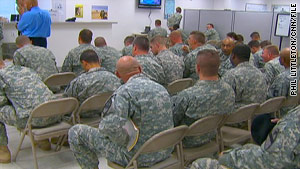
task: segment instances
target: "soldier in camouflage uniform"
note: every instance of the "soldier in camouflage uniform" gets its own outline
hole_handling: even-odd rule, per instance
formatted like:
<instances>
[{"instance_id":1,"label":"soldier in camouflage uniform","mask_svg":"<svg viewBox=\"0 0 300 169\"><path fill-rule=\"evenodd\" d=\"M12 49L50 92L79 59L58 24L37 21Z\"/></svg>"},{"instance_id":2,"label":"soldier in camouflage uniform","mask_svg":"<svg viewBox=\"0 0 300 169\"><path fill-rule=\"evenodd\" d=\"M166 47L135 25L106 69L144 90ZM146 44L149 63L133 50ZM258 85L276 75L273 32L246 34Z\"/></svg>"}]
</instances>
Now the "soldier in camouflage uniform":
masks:
<instances>
[{"instance_id":1,"label":"soldier in camouflage uniform","mask_svg":"<svg viewBox=\"0 0 300 169\"><path fill-rule=\"evenodd\" d=\"M295 80L295 78L290 76L290 48L284 48L280 53L280 59L281 63L285 68L285 70L275 77L274 81L273 82L269 87L268 92L268 98L278 97L279 96L283 96L288 97L290 94L290 82L294 80ZM293 108L294 107L284 107L283 109L282 107L280 113L281 117L286 114L289 110Z\"/></svg>"},{"instance_id":2,"label":"soldier in camouflage uniform","mask_svg":"<svg viewBox=\"0 0 300 169\"><path fill-rule=\"evenodd\" d=\"M18 36L16 40L16 44L19 49L14 53L13 60L14 64L23 66L28 67L36 71L43 81L48 77L53 74L58 73L58 70L56 66L55 57L51 51L50 50L43 47L35 46L32 45L31 42L29 38L25 36Z\"/></svg>"},{"instance_id":3,"label":"soldier in camouflage uniform","mask_svg":"<svg viewBox=\"0 0 300 169\"><path fill-rule=\"evenodd\" d=\"M112 73L115 73L116 65L116 63L121 56L122 56L120 52L114 48L109 46L107 46L106 40L102 37L97 37L94 42L96 47L97 47L98 51L100 54L98 55L101 61L101 66Z\"/></svg>"},{"instance_id":4,"label":"soldier in camouflage uniform","mask_svg":"<svg viewBox=\"0 0 300 169\"><path fill-rule=\"evenodd\" d=\"M173 27L175 24L180 25L181 20L182 18L181 11L182 11L180 7L177 7L176 9L176 13L175 13L168 18L167 21L167 25L168 27L172 32L173 28Z\"/></svg>"},{"instance_id":5,"label":"soldier in camouflage uniform","mask_svg":"<svg viewBox=\"0 0 300 169\"><path fill-rule=\"evenodd\" d=\"M281 65L279 59L279 51L277 46L275 45L269 45L264 48L262 56L264 60L266 63L262 71L265 75L265 80L266 78L267 85L271 85L276 76L278 75L285 70L284 66Z\"/></svg>"},{"instance_id":6,"label":"soldier in camouflage uniform","mask_svg":"<svg viewBox=\"0 0 300 169\"><path fill-rule=\"evenodd\" d=\"M189 47L193 50L184 58L185 68L184 73L184 77L187 78L189 77L195 79L193 80L198 80L199 78L199 77L196 72L195 68L196 64L196 59L198 52L205 49L209 49L216 50L215 47L212 46L208 44L205 44L205 36L202 32L196 31L194 31L190 33L188 41L189 45Z\"/></svg>"},{"instance_id":7,"label":"soldier in camouflage uniform","mask_svg":"<svg viewBox=\"0 0 300 169\"><path fill-rule=\"evenodd\" d=\"M100 56L100 52L98 51L96 47L91 44L93 34L90 30L86 29L84 29L80 31L79 36L79 46L71 50L70 50L63 63L62 68L62 72L74 72L77 76L84 71L81 65L80 60L80 56L85 50L90 49L94 50L98 55L99 56Z\"/></svg>"},{"instance_id":8,"label":"soldier in camouflage uniform","mask_svg":"<svg viewBox=\"0 0 300 169\"><path fill-rule=\"evenodd\" d=\"M248 45L250 47L253 59L253 65L259 69L262 69L264 67L265 63L262 57L262 54L263 50L261 49L259 41L255 40L253 40L249 42Z\"/></svg>"},{"instance_id":9,"label":"soldier in camouflage uniform","mask_svg":"<svg viewBox=\"0 0 300 169\"><path fill-rule=\"evenodd\" d=\"M78 162L83 169L93 169L98 167L98 159L97 154L106 157L107 160L114 162L122 166L126 166L133 156L146 141L154 135L162 131L169 129L173 127L173 118L170 98L168 93L164 87L152 81L141 73L141 68L136 59L130 56L124 56L117 62L117 75L126 83L117 90L106 104L102 116L103 116L98 129L84 125L77 125L71 128L69 132L69 139L70 147L74 154ZM140 155L136 162L139 167L148 167L169 157L172 151L172 147L159 152L149 153ZM129 136L127 132L123 127L128 119L130 119L136 124L140 134L137 143L130 152L126 148Z\"/></svg>"},{"instance_id":10,"label":"soldier in camouflage uniform","mask_svg":"<svg viewBox=\"0 0 300 169\"><path fill-rule=\"evenodd\" d=\"M190 168L191 169L228 169L228 168L224 166L219 164L219 163L216 159L206 158L202 158L195 160L192 164Z\"/></svg>"},{"instance_id":11,"label":"soldier in camouflage uniform","mask_svg":"<svg viewBox=\"0 0 300 169\"><path fill-rule=\"evenodd\" d=\"M227 114L232 112L234 104L235 96L232 88L226 83L218 78L218 69L220 62L219 56L215 50L210 50L206 49L198 52L197 61L197 70L199 79L194 86L184 90L180 92L176 95L172 97L174 122L176 126L179 125L190 125L194 122L209 115ZM200 137L198 136L185 137L183 141L184 147L194 147L202 145L210 141L215 137L215 133L213 132Z\"/></svg>"},{"instance_id":12,"label":"soldier in camouflage uniform","mask_svg":"<svg viewBox=\"0 0 300 169\"><path fill-rule=\"evenodd\" d=\"M66 89L64 95L69 97L73 97L77 98L80 103L80 104L88 98L94 95L110 91L114 91L121 85L119 80L115 75L110 72L109 72L104 68L100 67L98 56L96 52L92 50L87 50L82 53L80 60L86 72L81 74L76 78L71 81L69 86ZM87 115L85 116L89 116L100 115L100 113L98 112L91 112Z\"/></svg>"},{"instance_id":13,"label":"soldier in camouflage uniform","mask_svg":"<svg viewBox=\"0 0 300 169\"><path fill-rule=\"evenodd\" d=\"M204 33L206 38L206 42L207 41L213 40L220 41L220 37L218 32L214 29L214 25L212 23L208 23L206 27L207 27L207 29Z\"/></svg>"},{"instance_id":14,"label":"soldier in camouflage uniform","mask_svg":"<svg viewBox=\"0 0 300 169\"><path fill-rule=\"evenodd\" d=\"M232 56L232 51L235 46L234 40L231 38L228 37L223 40L222 39L221 49L219 53L221 62L219 69L219 76L222 77L226 72L234 67L231 62L230 60L231 54Z\"/></svg>"},{"instance_id":15,"label":"soldier in camouflage uniform","mask_svg":"<svg viewBox=\"0 0 300 169\"><path fill-rule=\"evenodd\" d=\"M151 41L150 45L151 47L152 53L155 55L154 58L162 67L164 71L166 83L170 83L178 79L182 79L183 75L184 65L183 58L180 57L176 55L169 50L167 49L166 44L166 38L165 38L161 36L155 36Z\"/></svg>"},{"instance_id":16,"label":"soldier in camouflage uniform","mask_svg":"<svg viewBox=\"0 0 300 169\"><path fill-rule=\"evenodd\" d=\"M186 53L182 48L186 45L183 43L182 37L180 31L174 31L169 35L170 45L171 47L168 49L176 55L181 57L185 57L187 55L187 51Z\"/></svg>"},{"instance_id":17,"label":"soldier in camouflage uniform","mask_svg":"<svg viewBox=\"0 0 300 169\"><path fill-rule=\"evenodd\" d=\"M189 37L189 32L186 31L182 29L180 29L180 25L179 24L175 24L173 27L173 30L171 32L175 31L179 31L181 34L182 40L184 44L187 44L187 41Z\"/></svg>"},{"instance_id":18,"label":"soldier in camouflage uniform","mask_svg":"<svg viewBox=\"0 0 300 169\"><path fill-rule=\"evenodd\" d=\"M53 98L53 94L41 80L40 76L32 70L28 68L17 65L12 65L2 68L4 64L2 60L0 62L1 68L0 73L0 87L0 129L0 163L10 163L10 153L7 147L8 141L5 124L17 127L19 129L25 128L25 126L32 110L37 106ZM62 118L60 117L50 118L37 118L33 119L32 123L34 127L41 127L56 123ZM48 146L48 148L51 148L49 142L45 140Z\"/></svg>"},{"instance_id":19,"label":"soldier in camouflage uniform","mask_svg":"<svg viewBox=\"0 0 300 169\"><path fill-rule=\"evenodd\" d=\"M148 39L150 40L156 36L160 35L159 36L167 37L167 30L161 27L161 20L155 20L155 28L149 31L148 34Z\"/></svg>"},{"instance_id":20,"label":"soldier in camouflage uniform","mask_svg":"<svg viewBox=\"0 0 300 169\"><path fill-rule=\"evenodd\" d=\"M255 103L261 103L266 100L267 90L267 86L265 81L264 76L257 68L249 64L250 52L250 48L246 45L237 45L233 50L232 54L231 59L233 63L236 67L226 72L226 74L221 78L230 85L233 89L235 93L235 109L248 104Z\"/></svg>"},{"instance_id":21,"label":"soldier in camouflage uniform","mask_svg":"<svg viewBox=\"0 0 300 169\"><path fill-rule=\"evenodd\" d=\"M162 85L167 85L167 84L164 71L162 66L155 61L153 56L150 54L149 53L149 40L145 37L138 37L134 40L133 45L133 55L138 61L140 63L144 74L146 75L152 80Z\"/></svg>"},{"instance_id":22,"label":"soldier in camouflage uniform","mask_svg":"<svg viewBox=\"0 0 300 169\"><path fill-rule=\"evenodd\" d=\"M132 36L127 36L124 40L124 45L125 47L123 48L121 54L122 52L122 56L132 56L132 50L133 46L132 44L134 40L134 37Z\"/></svg>"},{"instance_id":23,"label":"soldier in camouflage uniform","mask_svg":"<svg viewBox=\"0 0 300 169\"><path fill-rule=\"evenodd\" d=\"M269 134L266 140L261 146L256 145L252 144L247 144L242 147L236 148L228 152L223 154L219 159L219 166L220 164L229 168L236 169L244 168L251 169L269 169L273 168L280 169L291 169L300 168L300 146L299 142L300 138L300 105L290 111L279 121ZM204 168L199 168L196 166L202 166L206 164L208 159L201 159L194 162L191 169L202 169ZM218 167L217 161L214 161L214 165Z\"/></svg>"}]
</instances>

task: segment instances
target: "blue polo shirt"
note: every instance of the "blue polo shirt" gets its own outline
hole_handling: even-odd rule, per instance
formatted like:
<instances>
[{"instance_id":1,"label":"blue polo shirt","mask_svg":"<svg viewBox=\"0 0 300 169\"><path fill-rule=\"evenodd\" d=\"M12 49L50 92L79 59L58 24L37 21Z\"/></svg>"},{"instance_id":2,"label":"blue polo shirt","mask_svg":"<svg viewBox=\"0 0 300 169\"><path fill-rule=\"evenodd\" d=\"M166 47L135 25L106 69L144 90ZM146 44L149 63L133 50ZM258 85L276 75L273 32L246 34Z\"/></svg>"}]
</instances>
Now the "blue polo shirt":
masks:
<instances>
[{"instance_id":1,"label":"blue polo shirt","mask_svg":"<svg viewBox=\"0 0 300 169\"><path fill-rule=\"evenodd\" d=\"M22 15L21 19L18 24L18 30L22 32L22 34L27 36L30 37L43 37L45 38L50 36L51 30L51 18L49 12L45 10L41 10L38 6L31 8L31 10L26 12Z\"/></svg>"}]
</instances>

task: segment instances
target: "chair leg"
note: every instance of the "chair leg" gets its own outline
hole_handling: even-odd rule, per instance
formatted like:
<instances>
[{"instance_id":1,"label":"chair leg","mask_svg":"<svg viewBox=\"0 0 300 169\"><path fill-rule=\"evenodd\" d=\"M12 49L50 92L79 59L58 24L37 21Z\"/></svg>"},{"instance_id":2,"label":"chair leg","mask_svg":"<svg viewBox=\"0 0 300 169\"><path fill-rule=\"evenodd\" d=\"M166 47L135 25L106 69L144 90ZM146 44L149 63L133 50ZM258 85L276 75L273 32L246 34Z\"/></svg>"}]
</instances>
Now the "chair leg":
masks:
<instances>
[{"instance_id":1,"label":"chair leg","mask_svg":"<svg viewBox=\"0 0 300 169\"><path fill-rule=\"evenodd\" d=\"M36 152L34 140L31 132L29 130L30 141L31 139L32 150L34 161L34 163L35 169L38 169L38 165L37 161Z\"/></svg>"},{"instance_id":2,"label":"chair leg","mask_svg":"<svg viewBox=\"0 0 300 169\"><path fill-rule=\"evenodd\" d=\"M22 132L21 139L18 145L18 147L16 153L13 157L13 161L15 162L18 154L20 150L25 137L27 131L24 130L24 132Z\"/></svg>"},{"instance_id":3,"label":"chair leg","mask_svg":"<svg viewBox=\"0 0 300 169\"><path fill-rule=\"evenodd\" d=\"M179 150L181 163L181 167L184 168L184 158L183 149L183 145L181 141L179 144Z\"/></svg>"},{"instance_id":4,"label":"chair leg","mask_svg":"<svg viewBox=\"0 0 300 169\"><path fill-rule=\"evenodd\" d=\"M64 135L61 136L60 137L59 135L58 140L56 144L55 150L56 152L60 150L61 145L63 144L63 139L64 141L63 137L64 139Z\"/></svg>"}]
</instances>

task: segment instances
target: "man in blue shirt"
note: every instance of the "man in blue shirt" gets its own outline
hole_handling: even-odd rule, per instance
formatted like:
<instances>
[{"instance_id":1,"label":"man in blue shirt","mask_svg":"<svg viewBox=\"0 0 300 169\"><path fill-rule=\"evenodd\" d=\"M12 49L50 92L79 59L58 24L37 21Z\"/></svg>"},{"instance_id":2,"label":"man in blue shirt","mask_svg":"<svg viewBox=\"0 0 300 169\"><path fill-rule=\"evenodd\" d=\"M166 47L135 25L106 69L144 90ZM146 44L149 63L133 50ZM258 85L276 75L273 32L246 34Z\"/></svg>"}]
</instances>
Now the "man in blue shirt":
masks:
<instances>
[{"instance_id":1,"label":"man in blue shirt","mask_svg":"<svg viewBox=\"0 0 300 169\"><path fill-rule=\"evenodd\" d=\"M51 19L50 15L48 11L42 10L38 7L38 3L37 0L24 0L24 7L26 12L22 14L21 19L17 26L18 30L31 39L33 45L39 46L47 48L47 40L46 38L50 36L51 28Z\"/></svg>"}]
</instances>

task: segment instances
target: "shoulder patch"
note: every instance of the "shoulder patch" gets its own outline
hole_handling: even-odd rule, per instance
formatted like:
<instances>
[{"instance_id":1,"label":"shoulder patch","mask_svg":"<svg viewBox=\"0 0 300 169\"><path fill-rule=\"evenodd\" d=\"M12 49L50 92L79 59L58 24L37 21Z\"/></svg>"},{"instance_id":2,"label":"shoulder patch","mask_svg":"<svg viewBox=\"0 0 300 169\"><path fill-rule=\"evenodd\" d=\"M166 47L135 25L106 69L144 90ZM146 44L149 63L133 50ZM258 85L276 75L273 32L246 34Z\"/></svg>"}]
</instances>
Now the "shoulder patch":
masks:
<instances>
[{"instance_id":1,"label":"shoulder patch","mask_svg":"<svg viewBox=\"0 0 300 169\"><path fill-rule=\"evenodd\" d=\"M114 97L115 99L116 94L113 94L106 102L102 112L101 115L102 118L107 114L111 107L113 102L114 102Z\"/></svg>"}]
</instances>

